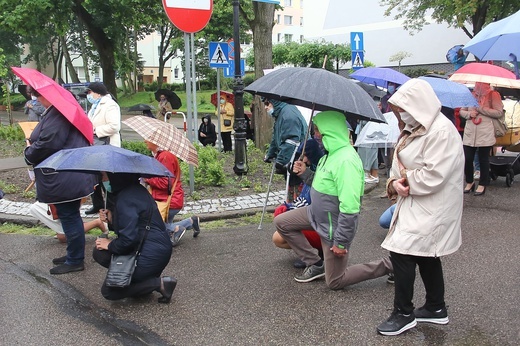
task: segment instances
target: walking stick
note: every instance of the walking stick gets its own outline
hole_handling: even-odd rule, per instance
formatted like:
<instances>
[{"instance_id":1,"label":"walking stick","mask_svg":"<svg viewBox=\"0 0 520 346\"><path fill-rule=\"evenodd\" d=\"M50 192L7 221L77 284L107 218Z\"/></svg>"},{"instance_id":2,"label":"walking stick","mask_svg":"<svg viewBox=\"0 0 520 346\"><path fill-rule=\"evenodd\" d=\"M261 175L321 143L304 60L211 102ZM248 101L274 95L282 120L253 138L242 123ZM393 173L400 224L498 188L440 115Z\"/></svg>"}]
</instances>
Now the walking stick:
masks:
<instances>
[{"instance_id":1,"label":"walking stick","mask_svg":"<svg viewBox=\"0 0 520 346\"><path fill-rule=\"evenodd\" d=\"M266 196L261 217L260 223L258 227L258 230L261 230L262 228L263 219L266 211L266 207L268 202L268 199L272 182L273 177L275 169L275 164L276 162L273 158L272 166L272 170L271 172Z\"/></svg>"}]
</instances>

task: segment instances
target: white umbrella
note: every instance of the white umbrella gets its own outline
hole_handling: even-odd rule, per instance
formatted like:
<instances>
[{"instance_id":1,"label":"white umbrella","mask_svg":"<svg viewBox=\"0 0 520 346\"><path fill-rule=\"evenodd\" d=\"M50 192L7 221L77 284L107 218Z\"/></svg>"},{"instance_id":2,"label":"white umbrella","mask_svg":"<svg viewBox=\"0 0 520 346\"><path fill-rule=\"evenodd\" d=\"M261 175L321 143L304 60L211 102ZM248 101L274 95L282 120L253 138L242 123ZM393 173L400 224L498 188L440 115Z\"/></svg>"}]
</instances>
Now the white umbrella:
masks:
<instances>
[{"instance_id":1,"label":"white umbrella","mask_svg":"<svg viewBox=\"0 0 520 346\"><path fill-rule=\"evenodd\" d=\"M397 119L393 112L388 112L383 114L384 117L387 123L368 122L363 128L359 134L355 143L354 146L358 147L373 148L389 148L396 144L400 133Z\"/></svg>"}]
</instances>

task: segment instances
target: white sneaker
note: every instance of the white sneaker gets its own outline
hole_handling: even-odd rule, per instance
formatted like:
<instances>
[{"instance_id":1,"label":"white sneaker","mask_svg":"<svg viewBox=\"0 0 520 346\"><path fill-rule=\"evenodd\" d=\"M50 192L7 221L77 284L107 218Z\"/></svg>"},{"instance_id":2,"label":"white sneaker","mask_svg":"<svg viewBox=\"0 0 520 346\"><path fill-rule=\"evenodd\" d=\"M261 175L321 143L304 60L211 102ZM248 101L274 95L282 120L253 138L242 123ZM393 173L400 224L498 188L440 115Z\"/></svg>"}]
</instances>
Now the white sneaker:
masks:
<instances>
[{"instance_id":1,"label":"white sneaker","mask_svg":"<svg viewBox=\"0 0 520 346\"><path fill-rule=\"evenodd\" d=\"M475 171L474 174L474 180L479 180L480 178L480 171Z\"/></svg>"},{"instance_id":2,"label":"white sneaker","mask_svg":"<svg viewBox=\"0 0 520 346\"><path fill-rule=\"evenodd\" d=\"M375 184L379 183L379 179L378 177L374 177L370 175L367 175L369 176L365 178L365 183L370 184Z\"/></svg>"}]
</instances>

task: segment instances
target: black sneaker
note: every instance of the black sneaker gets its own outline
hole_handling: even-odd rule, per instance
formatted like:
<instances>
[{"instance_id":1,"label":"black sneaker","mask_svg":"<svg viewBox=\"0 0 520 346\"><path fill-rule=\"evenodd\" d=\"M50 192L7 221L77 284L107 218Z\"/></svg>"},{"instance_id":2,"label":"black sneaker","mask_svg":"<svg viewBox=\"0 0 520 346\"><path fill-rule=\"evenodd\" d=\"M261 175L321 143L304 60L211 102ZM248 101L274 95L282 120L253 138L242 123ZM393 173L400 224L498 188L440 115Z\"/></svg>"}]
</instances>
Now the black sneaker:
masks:
<instances>
[{"instance_id":1,"label":"black sneaker","mask_svg":"<svg viewBox=\"0 0 520 346\"><path fill-rule=\"evenodd\" d=\"M311 265L311 266L306 267L302 274L294 277L294 279L298 282L302 283L306 283L320 278L325 276L325 274L324 265L320 266L315 265Z\"/></svg>"},{"instance_id":2,"label":"black sneaker","mask_svg":"<svg viewBox=\"0 0 520 346\"><path fill-rule=\"evenodd\" d=\"M415 308L414 312L417 322L425 322L439 324L448 324L449 320L446 307L435 311L430 311L423 307L420 308L416 309Z\"/></svg>"},{"instance_id":3,"label":"black sneaker","mask_svg":"<svg viewBox=\"0 0 520 346\"><path fill-rule=\"evenodd\" d=\"M397 312L393 312L388 319L377 327L377 330L380 334L390 336L398 335L409 329L414 328L417 324L415 316L413 313L407 315Z\"/></svg>"},{"instance_id":4,"label":"black sneaker","mask_svg":"<svg viewBox=\"0 0 520 346\"><path fill-rule=\"evenodd\" d=\"M200 218L197 216L193 216L191 217L192 221L193 233L193 237L196 238L199 234L201 230L200 229Z\"/></svg>"},{"instance_id":5,"label":"black sneaker","mask_svg":"<svg viewBox=\"0 0 520 346\"><path fill-rule=\"evenodd\" d=\"M50 269L50 274L52 274L56 275L70 273L70 272L83 271L84 269L84 265L85 264L82 263L74 265L66 264L62 264Z\"/></svg>"},{"instance_id":6,"label":"black sneaker","mask_svg":"<svg viewBox=\"0 0 520 346\"><path fill-rule=\"evenodd\" d=\"M53 264L57 265L64 264L66 261L66 256L62 256L62 257L55 258L52 260Z\"/></svg>"},{"instance_id":7,"label":"black sneaker","mask_svg":"<svg viewBox=\"0 0 520 346\"><path fill-rule=\"evenodd\" d=\"M395 274L391 273L389 275L388 273L387 282L387 283L391 284L395 284L395 280L394 275Z\"/></svg>"}]
</instances>

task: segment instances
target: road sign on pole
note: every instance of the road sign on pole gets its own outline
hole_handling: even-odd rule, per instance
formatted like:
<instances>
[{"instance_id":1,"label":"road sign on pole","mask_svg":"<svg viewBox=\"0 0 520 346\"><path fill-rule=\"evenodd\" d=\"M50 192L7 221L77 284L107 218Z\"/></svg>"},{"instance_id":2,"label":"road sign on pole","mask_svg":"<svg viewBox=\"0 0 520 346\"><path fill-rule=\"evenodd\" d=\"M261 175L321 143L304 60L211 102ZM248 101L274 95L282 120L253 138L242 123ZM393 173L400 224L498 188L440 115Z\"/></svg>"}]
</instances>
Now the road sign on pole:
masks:
<instances>
[{"instance_id":1,"label":"road sign on pole","mask_svg":"<svg viewBox=\"0 0 520 346\"><path fill-rule=\"evenodd\" d=\"M235 60L229 60L229 66L223 69L223 73L224 77L228 78L232 78L235 77ZM245 59L241 59L240 62L240 66L241 76L244 76L245 74Z\"/></svg>"},{"instance_id":2,"label":"road sign on pole","mask_svg":"<svg viewBox=\"0 0 520 346\"><path fill-rule=\"evenodd\" d=\"M352 67L355 71L364 67L364 51L363 32L350 32L350 38L352 58Z\"/></svg>"},{"instance_id":3,"label":"road sign on pole","mask_svg":"<svg viewBox=\"0 0 520 346\"><path fill-rule=\"evenodd\" d=\"M352 67L355 71L364 67L364 53L361 51L353 51L352 54Z\"/></svg>"},{"instance_id":4,"label":"road sign on pole","mask_svg":"<svg viewBox=\"0 0 520 346\"><path fill-rule=\"evenodd\" d=\"M361 32L351 32L350 35L351 50L354 51L362 51L364 50L363 33Z\"/></svg>"},{"instance_id":5,"label":"road sign on pole","mask_svg":"<svg viewBox=\"0 0 520 346\"><path fill-rule=\"evenodd\" d=\"M209 42L209 66L217 68L225 68L229 66L228 55L228 42Z\"/></svg>"},{"instance_id":6,"label":"road sign on pole","mask_svg":"<svg viewBox=\"0 0 520 346\"><path fill-rule=\"evenodd\" d=\"M180 30L187 33L194 33L203 29L207 24L211 18L213 7L213 0L162 0L163 7L170 21Z\"/></svg>"}]
</instances>

